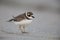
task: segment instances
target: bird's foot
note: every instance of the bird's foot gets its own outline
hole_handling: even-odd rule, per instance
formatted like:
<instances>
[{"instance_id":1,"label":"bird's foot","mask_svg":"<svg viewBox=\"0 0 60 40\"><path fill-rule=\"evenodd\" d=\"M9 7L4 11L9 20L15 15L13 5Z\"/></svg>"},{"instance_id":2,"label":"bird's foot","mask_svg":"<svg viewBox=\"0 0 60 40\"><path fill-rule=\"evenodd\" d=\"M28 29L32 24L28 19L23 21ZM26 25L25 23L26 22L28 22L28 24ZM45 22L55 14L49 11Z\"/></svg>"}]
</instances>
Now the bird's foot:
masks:
<instances>
[{"instance_id":1,"label":"bird's foot","mask_svg":"<svg viewBox=\"0 0 60 40\"><path fill-rule=\"evenodd\" d=\"M21 32L24 33L29 33L27 32Z\"/></svg>"}]
</instances>

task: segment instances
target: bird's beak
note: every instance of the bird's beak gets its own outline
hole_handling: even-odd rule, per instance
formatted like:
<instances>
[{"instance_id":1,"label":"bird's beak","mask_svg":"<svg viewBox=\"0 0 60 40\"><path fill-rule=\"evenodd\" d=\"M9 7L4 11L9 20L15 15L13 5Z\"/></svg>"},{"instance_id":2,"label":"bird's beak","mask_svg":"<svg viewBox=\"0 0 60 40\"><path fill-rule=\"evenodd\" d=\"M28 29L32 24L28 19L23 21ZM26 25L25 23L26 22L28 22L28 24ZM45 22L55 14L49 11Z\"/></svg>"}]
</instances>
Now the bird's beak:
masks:
<instances>
[{"instance_id":1,"label":"bird's beak","mask_svg":"<svg viewBox=\"0 0 60 40\"><path fill-rule=\"evenodd\" d=\"M35 18L33 15L32 18Z\"/></svg>"}]
</instances>

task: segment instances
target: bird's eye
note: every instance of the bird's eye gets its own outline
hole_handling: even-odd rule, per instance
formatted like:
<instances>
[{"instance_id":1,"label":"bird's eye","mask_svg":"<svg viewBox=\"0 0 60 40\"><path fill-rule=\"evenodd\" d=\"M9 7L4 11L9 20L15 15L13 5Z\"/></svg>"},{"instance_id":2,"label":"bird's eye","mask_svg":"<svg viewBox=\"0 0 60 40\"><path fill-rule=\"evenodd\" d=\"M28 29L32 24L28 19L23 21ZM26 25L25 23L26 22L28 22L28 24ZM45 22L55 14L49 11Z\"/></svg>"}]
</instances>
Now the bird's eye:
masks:
<instances>
[{"instance_id":1,"label":"bird's eye","mask_svg":"<svg viewBox=\"0 0 60 40\"><path fill-rule=\"evenodd\" d=\"M29 17L31 16L29 15L28 15Z\"/></svg>"}]
</instances>

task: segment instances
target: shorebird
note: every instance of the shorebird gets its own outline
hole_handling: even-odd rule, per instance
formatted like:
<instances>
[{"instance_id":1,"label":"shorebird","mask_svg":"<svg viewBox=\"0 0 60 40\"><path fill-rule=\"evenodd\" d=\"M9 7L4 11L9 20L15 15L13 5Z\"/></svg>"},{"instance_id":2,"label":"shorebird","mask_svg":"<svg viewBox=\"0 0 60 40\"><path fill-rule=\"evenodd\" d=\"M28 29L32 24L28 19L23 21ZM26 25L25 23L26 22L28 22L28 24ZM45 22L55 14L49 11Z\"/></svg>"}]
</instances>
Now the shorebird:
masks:
<instances>
[{"instance_id":1,"label":"shorebird","mask_svg":"<svg viewBox=\"0 0 60 40\"><path fill-rule=\"evenodd\" d=\"M20 29L22 33L26 33L25 30L25 26L29 24L34 20L32 19L36 17L34 17L32 12L27 12L22 14L21 14L15 17L14 17L7 22L12 22L16 24L17 25L19 25L19 29Z\"/></svg>"}]
</instances>

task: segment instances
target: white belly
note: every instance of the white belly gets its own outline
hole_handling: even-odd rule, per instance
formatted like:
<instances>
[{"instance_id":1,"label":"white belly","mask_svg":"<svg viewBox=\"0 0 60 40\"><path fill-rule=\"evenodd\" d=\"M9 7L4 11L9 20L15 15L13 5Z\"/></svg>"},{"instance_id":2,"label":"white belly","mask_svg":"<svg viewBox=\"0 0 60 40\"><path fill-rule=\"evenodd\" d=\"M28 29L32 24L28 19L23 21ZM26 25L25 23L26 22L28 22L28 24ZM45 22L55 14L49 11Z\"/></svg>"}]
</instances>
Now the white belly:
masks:
<instances>
[{"instance_id":1,"label":"white belly","mask_svg":"<svg viewBox=\"0 0 60 40\"><path fill-rule=\"evenodd\" d=\"M33 20L29 20L25 19L26 20L23 20L19 22L13 22L17 25L26 25L31 23L32 21Z\"/></svg>"}]
</instances>

